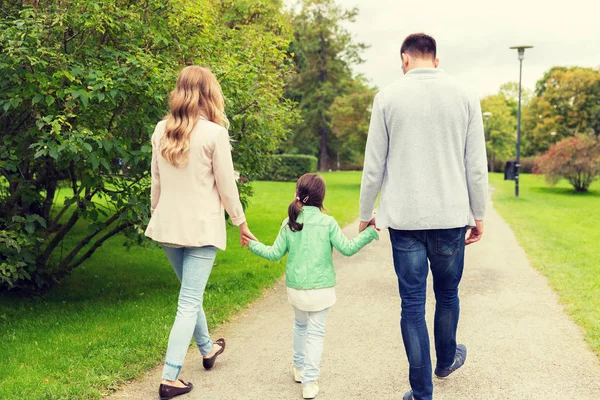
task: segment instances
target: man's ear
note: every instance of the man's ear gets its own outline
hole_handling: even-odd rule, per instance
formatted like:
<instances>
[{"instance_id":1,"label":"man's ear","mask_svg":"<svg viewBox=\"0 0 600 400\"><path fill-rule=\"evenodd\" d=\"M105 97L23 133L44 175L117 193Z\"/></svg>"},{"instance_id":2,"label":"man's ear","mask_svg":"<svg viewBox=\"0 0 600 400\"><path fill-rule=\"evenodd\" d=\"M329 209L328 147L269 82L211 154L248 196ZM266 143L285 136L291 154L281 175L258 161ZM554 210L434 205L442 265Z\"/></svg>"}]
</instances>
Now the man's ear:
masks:
<instances>
[{"instance_id":1,"label":"man's ear","mask_svg":"<svg viewBox=\"0 0 600 400\"><path fill-rule=\"evenodd\" d=\"M409 58L408 54L406 53L402 53L401 56L403 66L408 66Z\"/></svg>"},{"instance_id":2,"label":"man's ear","mask_svg":"<svg viewBox=\"0 0 600 400\"><path fill-rule=\"evenodd\" d=\"M436 57L434 61L434 67L437 68L438 68L440 60L438 60L440 59Z\"/></svg>"}]
</instances>

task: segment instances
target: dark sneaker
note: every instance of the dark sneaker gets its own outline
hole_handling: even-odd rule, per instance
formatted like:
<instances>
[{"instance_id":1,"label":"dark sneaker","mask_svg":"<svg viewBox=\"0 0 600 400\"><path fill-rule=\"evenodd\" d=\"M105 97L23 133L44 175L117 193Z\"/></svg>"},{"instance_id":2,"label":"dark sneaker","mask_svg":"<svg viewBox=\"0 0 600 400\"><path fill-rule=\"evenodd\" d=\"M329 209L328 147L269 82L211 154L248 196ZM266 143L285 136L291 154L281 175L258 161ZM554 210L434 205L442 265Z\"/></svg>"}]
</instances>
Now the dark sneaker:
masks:
<instances>
[{"instance_id":1,"label":"dark sneaker","mask_svg":"<svg viewBox=\"0 0 600 400\"><path fill-rule=\"evenodd\" d=\"M457 345L455 359L452 365L448 368L442 369L436 367L435 372L436 377L442 379L446 378L455 371L461 367L462 367L466 360L467 354L467 350L464 344Z\"/></svg>"},{"instance_id":2,"label":"dark sneaker","mask_svg":"<svg viewBox=\"0 0 600 400\"><path fill-rule=\"evenodd\" d=\"M413 394L412 390L408 392L404 395L402 400L414 400Z\"/></svg>"}]
</instances>

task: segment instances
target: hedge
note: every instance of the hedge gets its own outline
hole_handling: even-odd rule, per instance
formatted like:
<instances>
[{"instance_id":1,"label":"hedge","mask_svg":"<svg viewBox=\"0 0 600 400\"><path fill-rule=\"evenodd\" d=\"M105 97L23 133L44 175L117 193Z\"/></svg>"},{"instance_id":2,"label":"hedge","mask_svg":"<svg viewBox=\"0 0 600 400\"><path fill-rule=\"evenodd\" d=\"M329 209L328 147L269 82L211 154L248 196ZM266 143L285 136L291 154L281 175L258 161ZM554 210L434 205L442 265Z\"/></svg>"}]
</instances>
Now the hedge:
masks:
<instances>
[{"instance_id":1,"label":"hedge","mask_svg":"<svg viewBox=\"0 0 600 400\"><path fill-rule=\"evenodd\" d=\"M318 161L316 157L308 155L281 154L272 156L272 161L261 178L261 180L277 181L296 181L301 176L306 173L312 173L317 171Z\"/></svg>"}]
</instances>

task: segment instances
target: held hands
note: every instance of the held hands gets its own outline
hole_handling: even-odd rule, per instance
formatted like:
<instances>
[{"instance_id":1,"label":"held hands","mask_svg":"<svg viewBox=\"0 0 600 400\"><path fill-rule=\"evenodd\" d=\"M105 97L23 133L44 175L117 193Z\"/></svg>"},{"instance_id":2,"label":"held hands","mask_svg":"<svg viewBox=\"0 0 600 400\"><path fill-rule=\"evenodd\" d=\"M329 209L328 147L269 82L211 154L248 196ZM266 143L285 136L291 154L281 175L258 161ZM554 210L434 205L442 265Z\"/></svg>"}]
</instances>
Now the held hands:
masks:
<instances>
[{"instance_id":1,"label":"held hands","mask_svg":"<svg viewBox=\"0 0 600 400\"><path fill-rule=\"evenodd\" d=\"M249 228L246 222L244 222L240 227L240 243L242 247L248 247L251 240L258 241L258 240L252 233L249 229Z\"/></svg>"},{"instance_id":2,"label":"held hands","mask_svg":"<svg viewBox=\"0 0 600 400\"><path fill-rule=\"evenodd\" d=\"M376 219L374 216L370 221L366 222L365 221L361 221L359 227L359 234L370 226L372 226L378 231L380 231L380 229L377 229L376 226Z\"/></svg>"},{"instance_id":3,"label":"held hands","mask_svg":"<svg viewBox=\"0 0 600 400\"><path fill-rule=\"evenodd\" d=\"M469 235L466 240L465 243L467 245L480 241L482 237L484 230L484 225L483 220L476 220L476 227L471 229Z\"/></svg>"}]
</instances>

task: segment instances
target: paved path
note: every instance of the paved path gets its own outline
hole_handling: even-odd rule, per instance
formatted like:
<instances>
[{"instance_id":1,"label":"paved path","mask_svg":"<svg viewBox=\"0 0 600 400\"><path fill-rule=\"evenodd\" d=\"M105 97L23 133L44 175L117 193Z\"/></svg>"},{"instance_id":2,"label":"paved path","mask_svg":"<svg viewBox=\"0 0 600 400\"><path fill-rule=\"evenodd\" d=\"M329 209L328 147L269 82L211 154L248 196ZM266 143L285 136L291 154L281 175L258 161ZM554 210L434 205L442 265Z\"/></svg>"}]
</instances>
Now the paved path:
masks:
<instances>
[{"instance_id":1,"label":"paved path","mask_svg":"<svg viewBox=\"0 0 600 400\"><path fill-rule=\"evenodd\" d=\"M490 400L495 399L600 400L600 362L584 341L581 329L566 315L544 277L532 268L510 229L492 209L486 222L486 232L482 242L469 247L461 292L462 313L459 325L459 341L467 344L469 355L466 365L447 381L435 381L434 399L461 399ZM338 302L328 315L319 400L342 400L360 397L366 399L400 399L408 388L407 365L399 331L399 300L388 235L382 232L381 238L352 258L335 255L338 277ZM220 358L214 370L209 372L202 370L200 356L194 349L189 352L181 377L194 382L196 388L181 400L301 399L301 388L291 378L292 312L286 298L285 288L281 283L237 317L214 333L214 338L224 336L228 341L227 351ZM156 399L161 369L157 367L140 380L122 388L111 399ZM433 304L428 303L428 325L432 326ZM357 228L353 225L344 231L353 237Z\"/></svg>"}]
</instances>

